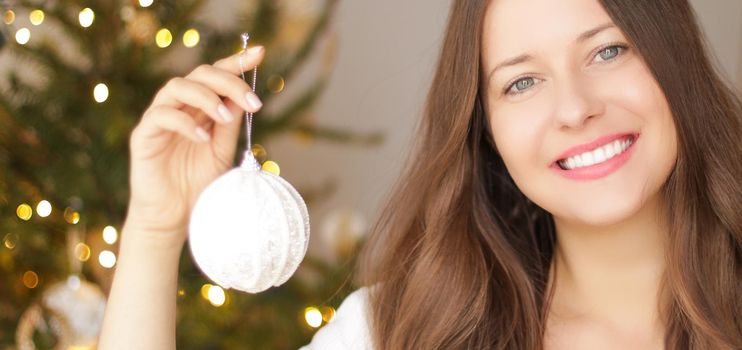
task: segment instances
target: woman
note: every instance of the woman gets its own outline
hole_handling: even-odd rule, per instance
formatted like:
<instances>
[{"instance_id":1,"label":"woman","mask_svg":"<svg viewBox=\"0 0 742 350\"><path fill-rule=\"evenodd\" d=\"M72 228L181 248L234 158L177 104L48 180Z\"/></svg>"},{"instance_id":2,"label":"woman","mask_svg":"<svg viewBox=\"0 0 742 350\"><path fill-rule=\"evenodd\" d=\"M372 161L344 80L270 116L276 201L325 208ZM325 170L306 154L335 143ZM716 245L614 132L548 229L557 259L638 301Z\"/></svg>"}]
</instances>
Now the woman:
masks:
<instances>
[{"instance_id":1,"label":"woman","mask_svg":"<svg viewBox=\"0 0 742 350\"><path fill-rule=\"evenodd\" d=\"M686 0L457 0L453 5L439 63L428 98L415 153L364 249L362 271L367 286L345 300L334 321L319 331L308 348L445 349L742 349L742 148L735 138L742 134L742 104L711 67L691 9ZM115 348L125 338L127 348L173 348L177 260L184 241L189 209L204 186L229 168L240 123L234 119L242 110L255 111L260 107L253 95L242 98L248 87L236 79L236 56L173 80L160 91L132 135L131 201L101 341L102 349ZM261 48L248 53L251 68L264 57ZM202 129L215 121L212 132Z\"/></svg>"}]
</instances>

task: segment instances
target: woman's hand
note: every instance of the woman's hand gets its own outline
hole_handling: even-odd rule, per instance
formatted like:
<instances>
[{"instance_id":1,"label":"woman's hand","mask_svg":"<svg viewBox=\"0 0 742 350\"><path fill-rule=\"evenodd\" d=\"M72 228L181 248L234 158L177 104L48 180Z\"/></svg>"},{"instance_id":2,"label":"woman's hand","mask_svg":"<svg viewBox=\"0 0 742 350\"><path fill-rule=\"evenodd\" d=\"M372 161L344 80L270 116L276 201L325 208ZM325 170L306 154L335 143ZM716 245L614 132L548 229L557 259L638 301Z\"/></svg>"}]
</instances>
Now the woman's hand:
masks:
<instances>
[{"instance_id":1,"label":"woman's hand","mask_svg":"<svg viewBox=\"0 0 742 350\"><path fill-rule=\"evenodd\" d=\"M185 241L190 212L202 190L216 178L232 167L243 111L257 112L262 104L248 84L241 79L240 56L244 54L243 58L244 70L251 70L263 60L265 49L259 46L218 61L212 65L201 65L186 76L173 78L159 91L133 131L130 140L131 159L130 184L131 194L126 225L161 238L181 243Z\"/></svg>"}]
</instances>

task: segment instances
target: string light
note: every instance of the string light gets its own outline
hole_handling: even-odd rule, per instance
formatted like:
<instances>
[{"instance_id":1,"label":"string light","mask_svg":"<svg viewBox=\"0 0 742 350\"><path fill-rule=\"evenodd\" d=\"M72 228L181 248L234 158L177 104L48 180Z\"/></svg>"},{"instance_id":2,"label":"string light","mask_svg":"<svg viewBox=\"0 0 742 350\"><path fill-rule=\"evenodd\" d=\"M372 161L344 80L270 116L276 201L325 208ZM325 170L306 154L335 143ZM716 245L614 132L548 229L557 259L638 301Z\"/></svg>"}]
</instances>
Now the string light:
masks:
<instances>
[{"instance_id":1,"label":"string light","mask_svg":"<svg viewBox=\"0 0 742 350\"><path fill-rule=\"evenodd\" d=\"M183 43L186 47L190 48L194 47L198 44L200 40L200 36L199 32L195 29L191 28L186 31L183 36Z\"/></svg>"},{"instance_id":2,"label":"string light","mask_svg":"<svg viewBox=\"0 0 742 350\"><path fill-rule=\"evenodd\" d=\"M18 237L18 235L14 233L7 233L3 240L3 243L6 248L10 250L14 249L17 243Z\"/></svg>"},{"instance_id":3,"label":"string light","mask_svg":"<svg viewBox=\"0 0 742 350\"><path fill-rule=\"evenodd\" d=\"M262 145L258 144L253 144L251 148L251 150L254 156L258 162L263 163L267 160L268 155L266 150Z\"/></svg>"},{"instance_id":4,"label":"string light","mask_svg":"<svg viewBox=\"0 0 742 350\"><path fill-rule=\"evenodd\" d=\"M6 10L3 15L3 19L4 23L8 25L12 24L15 20L15 12L11 10Z\"/></svg>"},{"instance_id":5,"label":"string light","mask_svg":"<svg viewBox=\"0 0 742 350\"><path fill-rule=\"evenodd\" d=\"M223 289L219 286L206 283L201 288L200 293L203 298L208 301L214 306L217 307L221 306L225 303L226 299L226 295Z\"/></svg>"},{"instance_id":6,"label":"string light","mask_svg":"<svg viewBox=\"0 0 742 350\"><path fill-rule=\"evenodd\" d=\"M327 306L321 308L322 315L322 319L326 322L329 322L334 318L335 314L335 309L331 307Z\"/></svg>"},{"instance_id":7,"label":"string light","mask_svg":"<svg viewBox=\"0 0 742 350\"><path fill-rule=\"evenodd\" d=\"M223 289L219 286L214 285L209 288L208 293L208 299L211 304L216 307L220 307L225 303L226 299L226 295Z\"/></svg>"},{"instance_id":8,"label":"string light","mask_svg":"<svg viewBox=\"0 0 742 350\"><path fill-rule=\"evenodd\" d=\"M157 46L161 48L165 48L169 46L172 42L172 34L168 29L164 28L161 28L156 34L155 39Z\"/></svg>"},{"instance_id":9,"label":"string light","mask_svg":"<svg viewBox=\"0 0 742 350\"><path fill-rule=\"evenodd\" d=\"M83 8L85 9L81 10L78 17L80 25L85 28L86 28L90 27L93 23L95 18L95 15L93 10L89 8Z\"/></svg>"},{"instance_id":10,"label":"string light","mask_svg":"<svg viewBox=\"0 0 742 350\"><path fill-rule=\"evenodd\" d=\"M52 210L52 207L50 202L46 200L42 200L37 204L36 209L37 214L41 217L47 217L51 214Z\"/></svg>"},{"instance_id":11,"label":"string light","mask_svg":"<svg viewBox=\"0 0 742 350\"><path fill-rule=\"evenodd\" d=\"M91 250L89 246L84 243L79 243L75 246L74 250L74 254L77 259L83 262L85 262L90 259L91 254Z\"/></svg>"},{"instance_id":12,"label":"string light","mask_svg":"<svg viewBox=\"0 0 742 350\"><path fill-rule=\"evenodd\" d=\"M43 23L45 16L44 12L39 9L37 9L30 12L29 17L30 22L34 25L37 26Z\"/></svg>"},{"instance_id":13,"label":"string light","mask_svg":"<svg viewBox=\"0 0 742 350\"><path fill-rule=\"evenodd\" d=\"M139 5L144 8L151 6L153 4L153 0L139 0Z\"/></svg>"},{"instance_id":14,"label":"string light","mask_svg":"<svg viewBox=\"0 0 742 350\"><path fill-rule=\"evenodd\" d=\"M21 219L25 221L26 221L30 220L33 214L33 210L31 206L25 203L22 203L17 207L16 212L17 216Z\"/></svg>"},{"instance_id":15,"label":"string light","mask_svg":"<svg viewBox=\"0 0 742 350\"><path fill-rule=\"evenodd\" d=\"M118 233L116 229L112 226L106 226L103 230L102 235L105 242L111 245L115 243L116 242L118 237Z\"/></svg>"},{"instance_id":16,"label":"string light","mask_svg":"<svg viewBox=\"0 0 742 350\"><path fill-rule=\"evenodd\" d=\"M22 279L23 285L30 289L34 288L38 285L39 281L38 275L33 271L27 271L23 274Z\"/></svg>"},{"instance_id":17,"label":"string light","mask_svg":"<svg viewBox=\"0 0 742 350\"><path fill-rule=\"evenodd\" d=\"M208 292L212 285L207 283L201 286L200 292L201 296L205 299L208 300Z\"/></svg>"},{"instance_id":18,"label":"string light","mask_svg":"<svg viewBox=\"0 0 742 350\"><path fill-rule=\"evenodd\" d=\"M17 30L15 36L16 42L21 45L23 45L27 44L30 40L30 36L31 34L29 29L24 27Z\"/></svg>"},{"instance_id":19,"label":"string light","mask_svg":"<svg viewBox=\"0 0 742 350\"><path fill-rule=\"evenodd\" d=\"M109 96L109 90L106 84L102 83L98 83L94 88L93 93L94 98L96 102L101 103L105 102Z\"/></svg>"},{"instance_id":20,"label":"string light","mask_svg":"<svg viewBox=\"0 0 742 350\"><path fill-rule=\"evenodd\" d=\"M272 173L276 175L280 175L280 168L277 163L273 161L267 160L269 161L265 161L262 165L262 170Z\"/></svg>"},{"instance_id":21,"label":"string light","mask_svg":"<svg viewBox=\"0 0 742 350\"><path fill-rule=\"evenodd\" d=\"M279 75L272 75L268 78L267 85L267 86L270 92L275 94L279 93L283 91L285 87L285 81L283 77Z\"/></svg>"},{"instance_id":22,"label":"string light","mask_svg":"<svg viewBox=\"0 0 742 350\"><path fill-rule=\"evenodd\" d=\"M116 257L114 253L110 251L106 250L105 250L100 253L98 258L100 265L104 267L105 268L111 268L115 265L116 261Z\"/></svg>"},{"instance_id":23,"label":"string light","mask_svg":"<svg viewBox=\"0 0 742 350\"><path fill-rule=\"evenodd\" d=\"M80 220L80 213L76 211L70 207L66 208L63 215L66 222L70 224L77 224Z\"/></svg>"},{"instance_id":24,"label":"string light","mask_svg":"<svg viewBox=\"0 0 742 350\"><path fill-rule=\"evenodd\" d=\"M321 326L323 319L322 313L315 307L307 307L305 310L305 320L308 325L313 328L317 328Z\"/></svg>"}]
</instances>

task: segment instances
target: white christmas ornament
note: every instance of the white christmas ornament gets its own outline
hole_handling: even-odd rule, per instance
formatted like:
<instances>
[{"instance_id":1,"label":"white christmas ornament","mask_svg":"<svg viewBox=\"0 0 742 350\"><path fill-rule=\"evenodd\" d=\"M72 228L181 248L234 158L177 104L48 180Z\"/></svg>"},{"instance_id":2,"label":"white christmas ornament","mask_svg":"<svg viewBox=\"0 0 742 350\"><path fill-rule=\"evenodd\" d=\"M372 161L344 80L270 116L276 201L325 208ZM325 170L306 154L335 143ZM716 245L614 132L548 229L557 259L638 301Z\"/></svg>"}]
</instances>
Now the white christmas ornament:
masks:
<instances>
[{"instance_id":1,"label":"white christmas ornament","mask_svg":"<svg viewBox=\"0 0 742 350\"><path fill-rule=\"evenodd\" d=\"M64 282L58 282L45 291L40 302L33 305L22 315L16 331L16 346L21 350L38 348L34 342L34 333L41 333L56 339L56 349L89 348L95 348L103 320L106 303L105 295L98 286L81 278L77 275L72 275ZM44 319L49 318L48 324Z\"/></svg>"},{"instance_id":2,"label":"white christmas ornament","mask_svg":"<svg viewBox=\"0 0 742 350\"><path fill-rule=\"evenodd\" d=\"M263 170L251 151L250 135L251 131L252 113L247 113L247 148L241 165L225 173L204 189L192 211L189 230L189 244L193 258L203 273L215 283L226 289L232 288L250 293L257 293L286 282L295 272L307 251L310 229L307 207L299 193L286 181L279 176ZM257 67L254 69L252 87L254 92ZM248 36L243 33L243 45L246 49Z\"/></svg>"}]
</instances>

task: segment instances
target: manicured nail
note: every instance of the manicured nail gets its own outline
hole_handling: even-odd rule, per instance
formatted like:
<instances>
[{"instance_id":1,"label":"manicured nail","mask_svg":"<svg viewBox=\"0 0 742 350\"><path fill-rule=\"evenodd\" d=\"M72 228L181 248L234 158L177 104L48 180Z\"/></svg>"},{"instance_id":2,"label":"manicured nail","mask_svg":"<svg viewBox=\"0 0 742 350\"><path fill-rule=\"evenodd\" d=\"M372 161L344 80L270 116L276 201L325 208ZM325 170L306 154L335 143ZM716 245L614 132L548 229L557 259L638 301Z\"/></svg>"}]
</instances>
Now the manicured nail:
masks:
<instances>
[{"instance_id":1,"label":"manicured nail","mask_svg":"<svg viewBox=\"0 0 742 350\"><path fill-rule=\"evenodd\" d=\"M204 141L208 141L210 138L210 136L208 132L202 128L201 127L197 127L195 131L197 135L200 139Z\"/></svg>"},{"instance_id":2,"label":"manicured nail","mask_svg":"<svg viewBox=\"0 0 742 350\"><path fill-rule=\"evenodd\" d=\"M219 114L225 122L230 122L234 120L233 116L226 106L222 104L219 104L217 108Z\"/></svg>"},{"instance_id":3,"label":"manicured nail","mask_svg":"<svg viewBox=\"0 0 742 350\"><path fill-rule=\"evenodd\" d=\"M247 92L245 96L246 97L246 101L249 106L254 109L259 109L262 105L262 103L258 97L252 92Z\"/></svg>"},{"instance_id":4,"label":"manicured nail","mask_svg":"<svg viewBox=\"0 0 742 350\"><path fill-rule=\"evenodd\" d=\"M247 53L250 54L256 54L263 50L265 48L261 45L257 46L255 46L248 49L247 48Z\"/></svg>"}]
</instances>

